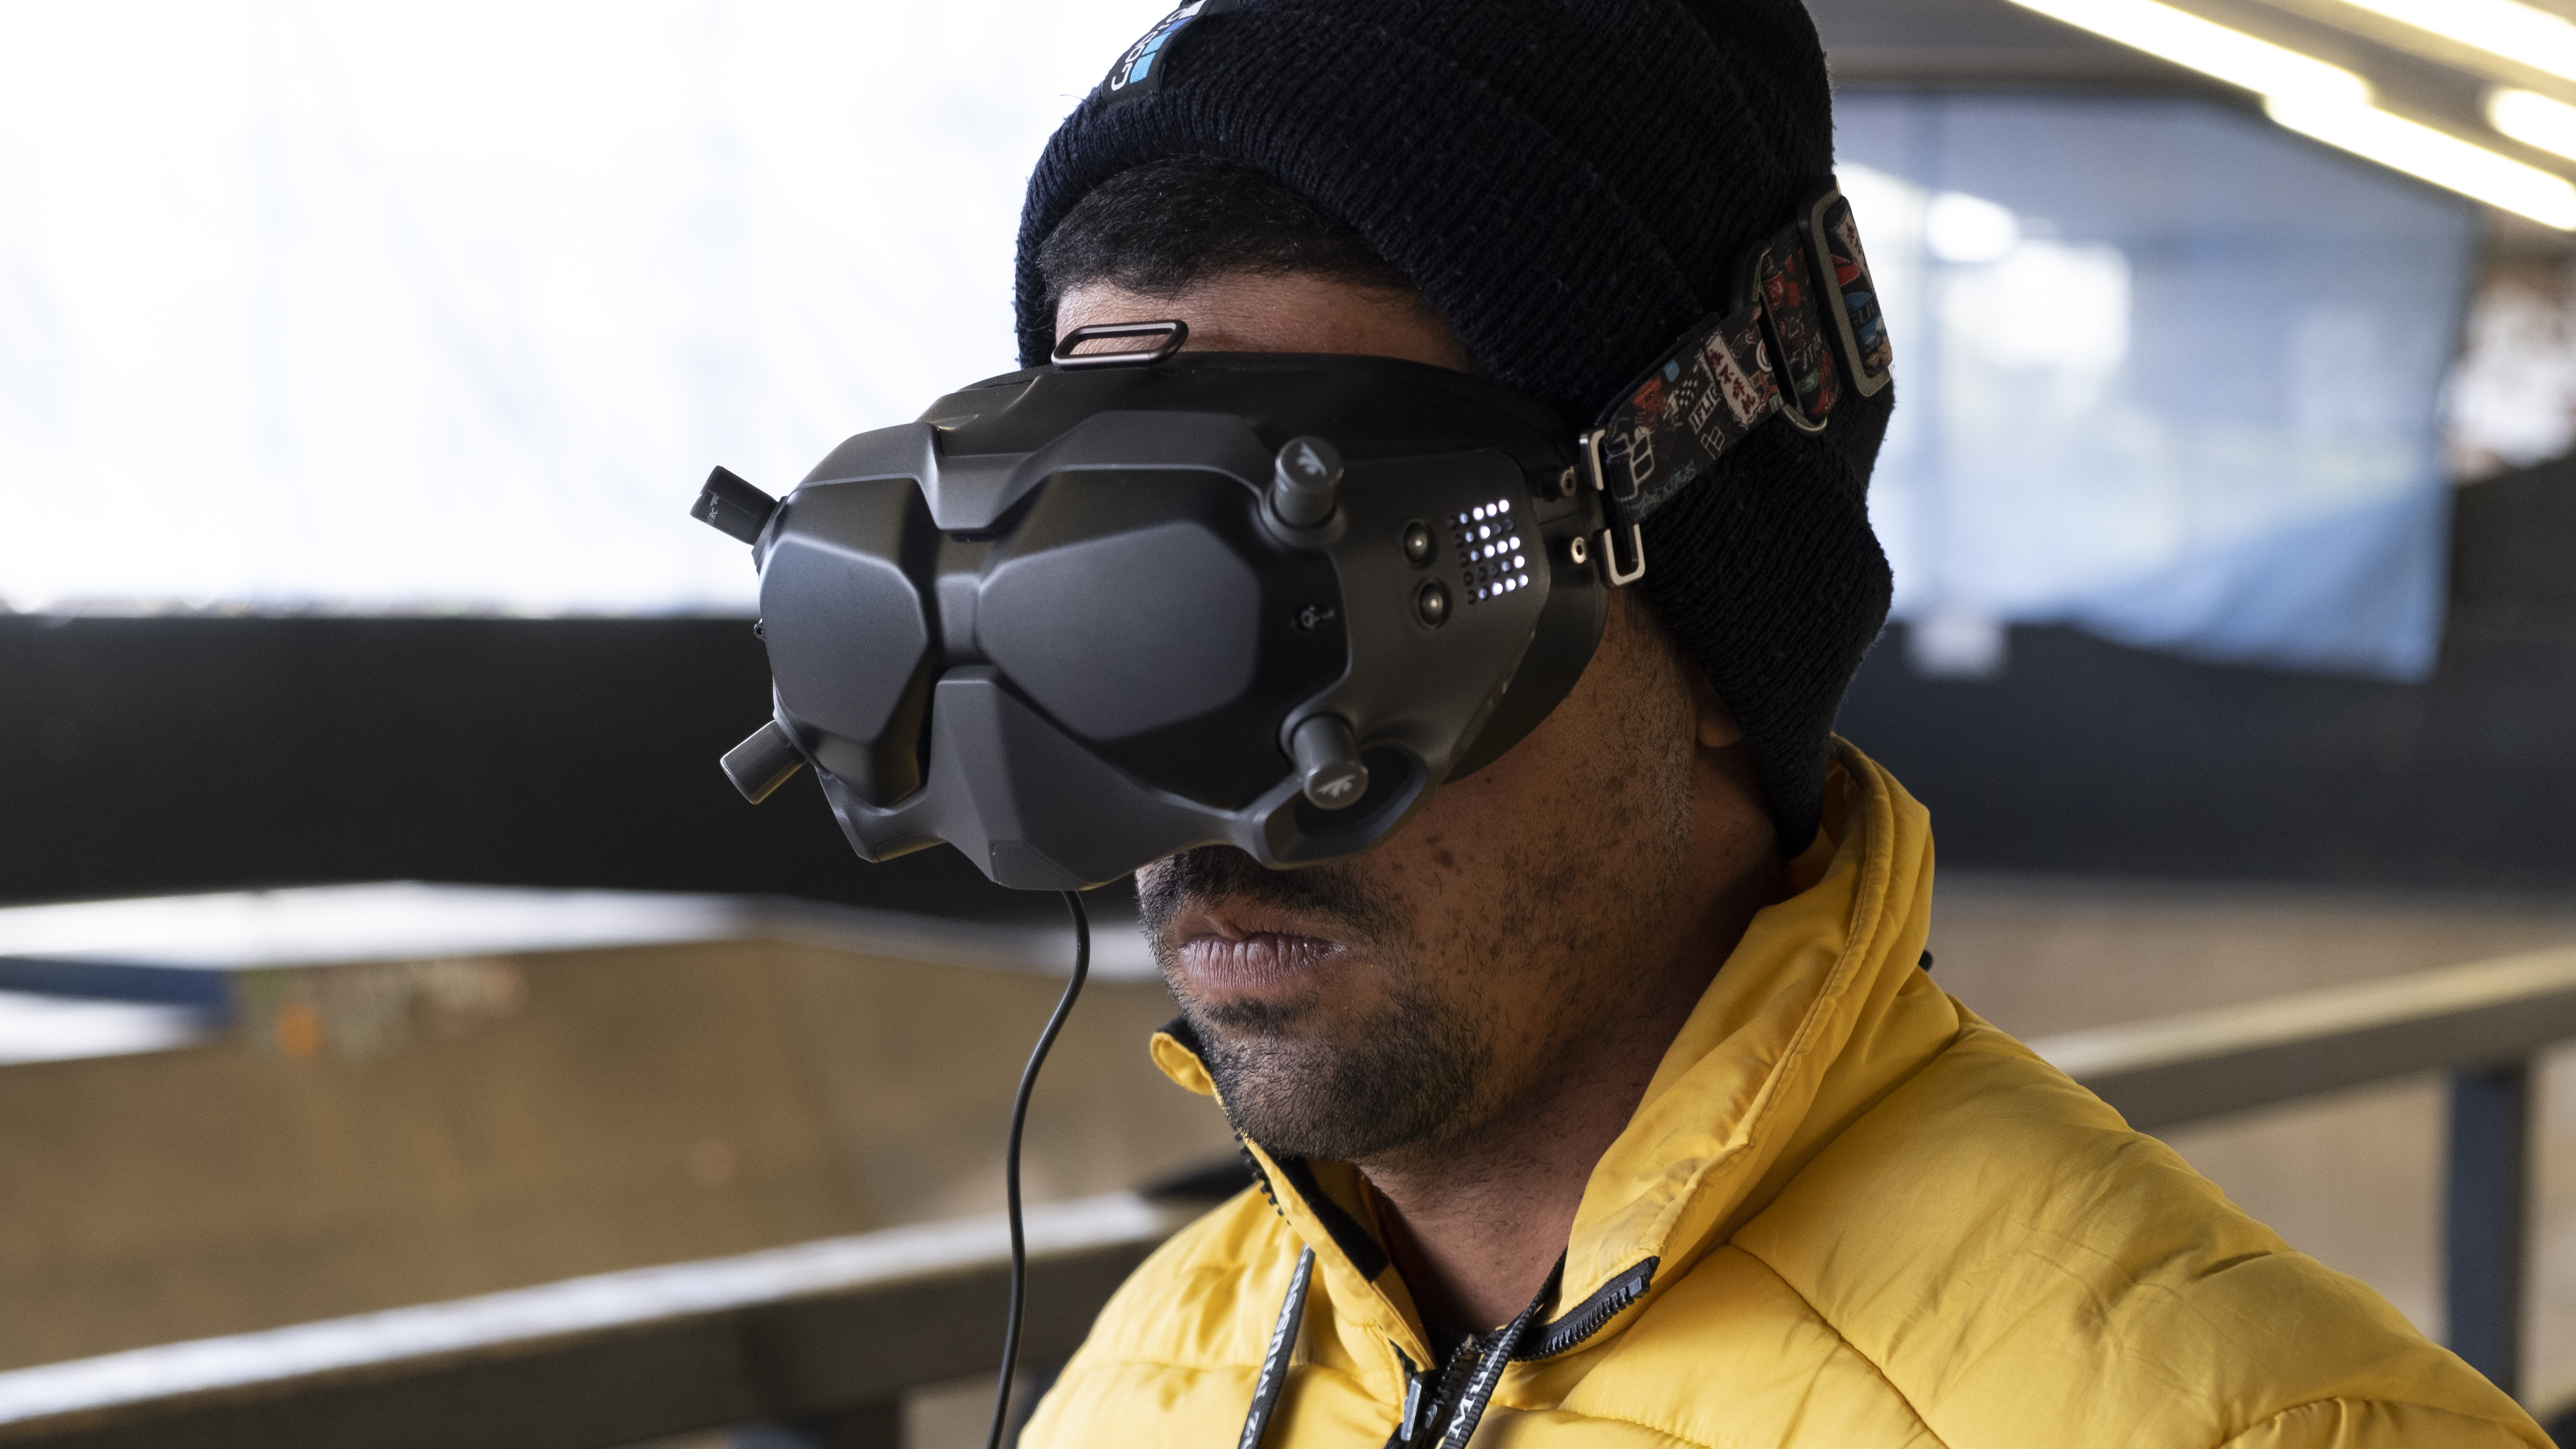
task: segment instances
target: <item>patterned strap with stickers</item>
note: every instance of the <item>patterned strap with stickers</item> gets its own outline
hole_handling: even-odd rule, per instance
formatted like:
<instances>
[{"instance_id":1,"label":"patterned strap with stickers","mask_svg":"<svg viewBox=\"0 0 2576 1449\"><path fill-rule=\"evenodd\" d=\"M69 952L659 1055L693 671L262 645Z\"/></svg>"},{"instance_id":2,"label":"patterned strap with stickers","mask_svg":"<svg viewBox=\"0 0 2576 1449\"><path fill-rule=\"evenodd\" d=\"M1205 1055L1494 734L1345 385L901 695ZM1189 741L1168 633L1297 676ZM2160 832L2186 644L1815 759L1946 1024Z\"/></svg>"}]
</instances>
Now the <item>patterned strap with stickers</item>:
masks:
<instances>
[{"instance_id":1,"label":"patterned strap with stickers","mask_svg":"<svg viewBox=\"0 0 2576 1449\"><path fill-rule=\"evenodd\" d=\"M1742 305L1700 323L1611 408L1586 441L1589 467L1608 498L1611 522L1631 533L1646 517L1708 471L1720 456L1776 413L1804 432L1820 432L1846 389L1871 396L1887 384L1891 349L1850 206L1830 185L1798 217L1752 252Z\"/></svg>"}]
</instances>

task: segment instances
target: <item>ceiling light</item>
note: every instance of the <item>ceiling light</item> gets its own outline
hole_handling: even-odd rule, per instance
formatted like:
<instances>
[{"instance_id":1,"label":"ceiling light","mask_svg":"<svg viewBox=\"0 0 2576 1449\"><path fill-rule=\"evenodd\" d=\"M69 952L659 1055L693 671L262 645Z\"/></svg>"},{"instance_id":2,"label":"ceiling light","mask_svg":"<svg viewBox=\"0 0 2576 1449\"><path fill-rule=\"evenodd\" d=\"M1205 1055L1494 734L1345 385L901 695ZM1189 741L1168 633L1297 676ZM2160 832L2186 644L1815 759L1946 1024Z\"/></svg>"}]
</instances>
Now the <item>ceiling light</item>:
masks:
<instances>
[{"instance_id":1,"label":"ceiling light","mask_svg":"<svg viewBox=\"0 0 2576 1449\"><path fill-rule=\"evenodd\" d=\"M2576 107L2528 91L2500 87L2489 94L2486 105L2487 118L2497 131L2520 142L2576 159Z\"/></svg>"},{"instance_id":2,"label":"ceiling light","mask_svg":"<svg viewBox=\"0 0 2576 1449\"><path fill-rule=\"evenodd\" d=\"M2270 98L2316 103L2367 104L2370 92L2362 78L2352 72L2152 0L2014 0L2019 5Z\"/></svg>"},{"instance_id":3,"label":"ceiling light","mask_svg":"<svg viewBox=\"0 0 2576 1449\"><path fill-rule=\"evenodd\" d=\"M2019 222L2012 211L1989 200L1959 192L1942 192L1933 198L1924 218L1924 236L1927 249L1940 260L1956 263L1984 263L1998 260L2011 252L2019 239Z\"/></svg>"},{"instance_id":4,"label":"ceiling light","mask_svg":"<svg viewBox=\"0 0 2576 1449\"><path fill-rule=\"evenodd\" d=\"M2562 230L2576 230L2576 185L2557 175L2517 161L2447 133L2368 106L2316 104L2274 98L2267 101L2266 112L2279 124L2394 169Z\"/></svg>"},{"instance_id":5,"label":"ceiling light","mask_svg":"<svg viewBox=\"0 0 2576 1449\"><path fill-rule=\"evenodd\" d=\"M2576 186L2563 178L2433 128L2373 107L2368 84L2357 74L2151 0L2013 0L2024 7L2263 95L2267 112L2280 125L2405 173L2562 230L2576 230ZM2418 0L2368 0L2370 8L2414 6ZM2481 4L2511 5L2511 0L2480 0ZM2438 0L2471 11L2461 0Z\"/></svg>"},{"instance_id":6,"label":"ceiling light","mask_svg":"<svg viewBox=\"0 0 2576 1449\"><path fill-rule=\"evenodd\" d=\"M2576 25L2561 17L2517 0L2344 0L2350 4L2425 31L2560 76L2576 79Z\"/></svg>"}]
</instances>

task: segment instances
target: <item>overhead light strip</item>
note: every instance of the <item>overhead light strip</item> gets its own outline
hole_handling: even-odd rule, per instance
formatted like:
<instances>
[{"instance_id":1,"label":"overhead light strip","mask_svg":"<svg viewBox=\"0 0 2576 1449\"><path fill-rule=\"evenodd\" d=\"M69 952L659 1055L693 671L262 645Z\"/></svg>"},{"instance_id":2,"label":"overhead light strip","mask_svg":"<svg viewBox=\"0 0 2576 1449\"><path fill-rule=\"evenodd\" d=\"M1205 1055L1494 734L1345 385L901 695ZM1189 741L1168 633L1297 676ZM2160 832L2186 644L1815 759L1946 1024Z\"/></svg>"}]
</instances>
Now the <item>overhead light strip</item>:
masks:
<instances>
[{"instance_id":1,"label":"overhead light strip","mask_svg":"<svg viewBox=\"0 0 2576 1449\"><path fill-rule=\"evenodd\" d=\"M2014 0L2026 8L2262 95L2271 118L2285 127L2407 174L2562 230L2576 230L2576 185L2555 174L2373 106L2368 82L2353 72L2152 0Z\"/></svg>"},{"instance_id":2,"label":"overhead light strip","mask_svg":"<svg viewBox=\"0 0 2576 1449\"><path fill-rule=\"evenodd\" d=\"M2386 17L2451 41L2569 79L2576 79L2576 23L2517 0L2342 0L2345 4Z\"/></svg>"},{"instance_id":3,"label":"overhead light strip","mask_svg":"<svg viewBox=\"0 0 2576 1449\"><path fill-rule=\"evenodd\" d=\"M2502 134L2531 146L2576 159L2576 107L2529 91L2510 88L2496 88L2487 97L2486 112L2490 123Z\"/></svg>"},{"instance_id":4,"label":"overhead light strip","mask_svg":"<svg viewBox=\"0 0 2576 1449\"><path fill-rule=\"evenodd\" d=\"M2576 186L2558 176L2444 132L2369 106L2320 105L2267 99L2266 113L2281 125L2399 171L2562 230L2576 230Z\"/></svg>"},{"instance_id":5,"label":"overhead light strip","mask_svg":"<svg viewBox=\"0 0 2576 1449\"><path fill-rule=\"evenodd\" d=\"M2353 72L2153 0L2015 0L2024 7L2271 98L2367 105L2371 96L2367 82Z\"/></svg>"}]
</instances>

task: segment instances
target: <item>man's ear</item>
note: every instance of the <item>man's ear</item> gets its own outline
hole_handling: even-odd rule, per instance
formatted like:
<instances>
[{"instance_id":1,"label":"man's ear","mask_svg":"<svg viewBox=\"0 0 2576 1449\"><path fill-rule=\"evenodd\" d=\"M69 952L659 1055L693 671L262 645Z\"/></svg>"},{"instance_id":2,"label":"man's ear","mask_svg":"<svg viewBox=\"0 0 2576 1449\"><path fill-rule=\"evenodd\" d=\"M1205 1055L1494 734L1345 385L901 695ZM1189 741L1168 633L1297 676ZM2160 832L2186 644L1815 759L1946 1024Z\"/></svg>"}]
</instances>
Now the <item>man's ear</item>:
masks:
<instances>
[{"instance_id":1,"label":"man's ear","mask_svg":"<svg viewBox=\"0 0 2576 1449\"><path fill-rule=\"evenodd\" d=\"M1741 743L1745 737L1744 731L1695 660L1684 656L1680 662L1691 691L1695 716L1696 744L1703 749L1725 749Z\"/></svg>"}]
</instances>

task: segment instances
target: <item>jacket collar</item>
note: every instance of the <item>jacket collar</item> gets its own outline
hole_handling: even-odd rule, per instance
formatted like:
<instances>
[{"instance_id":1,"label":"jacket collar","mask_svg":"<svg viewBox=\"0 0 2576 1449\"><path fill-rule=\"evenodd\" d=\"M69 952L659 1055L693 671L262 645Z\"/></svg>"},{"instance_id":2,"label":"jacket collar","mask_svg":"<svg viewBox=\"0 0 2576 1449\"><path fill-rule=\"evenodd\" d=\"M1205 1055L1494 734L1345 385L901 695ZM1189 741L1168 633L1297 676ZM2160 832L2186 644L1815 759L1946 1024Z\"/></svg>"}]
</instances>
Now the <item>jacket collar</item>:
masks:
<instances>
[{"instance_id":1,"label":"jacket collar","mask_svg":"<svg viewBox=\"0 0 2576 1449\"><path fill-rule=\"evenodd\" d=\"M1933 871L1928 813L1874 762L1839 740L1822 831L1791 867L1796 894L1758 914L1668 1049L1634 1117L1596 1165L1578 1209L1557 1301L1530 1331L1517 1358L1545 1358L1621 1329L1628 1307L1651 1296L1759 1211L1842 1128L1956 1036L1960 1018L1917 966L1925 942ZM1367 1223L1363 1183L1350 1165L1276 1157L1246 1141L1268 1193L1293 1232L1313 1247L1333 1298L1423 1363L1429 1356L1404 1286ZM1176 1083L1207 1096L1217 1094L1185 1024L1177 1022L1153 1039L1153 1058Z\"/></svg>"}]
</instances>

